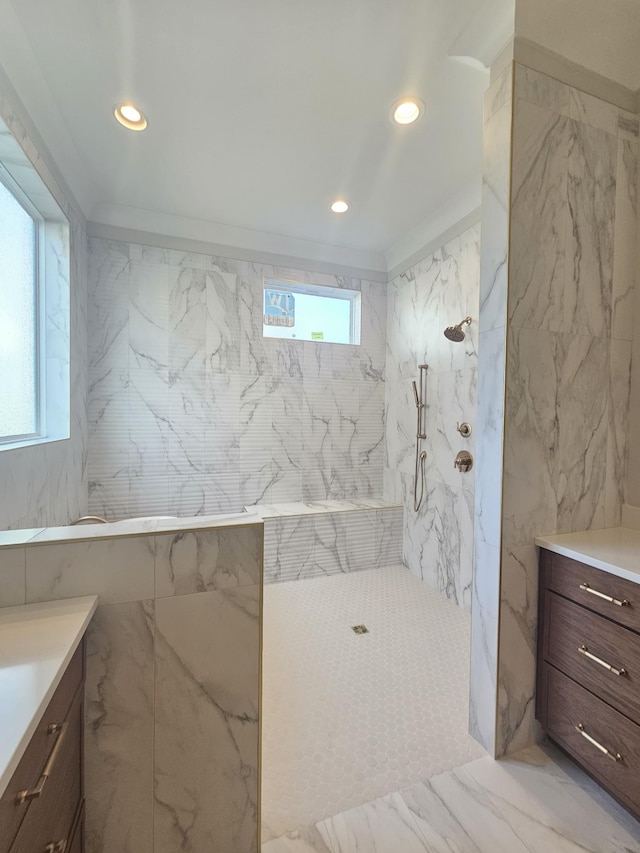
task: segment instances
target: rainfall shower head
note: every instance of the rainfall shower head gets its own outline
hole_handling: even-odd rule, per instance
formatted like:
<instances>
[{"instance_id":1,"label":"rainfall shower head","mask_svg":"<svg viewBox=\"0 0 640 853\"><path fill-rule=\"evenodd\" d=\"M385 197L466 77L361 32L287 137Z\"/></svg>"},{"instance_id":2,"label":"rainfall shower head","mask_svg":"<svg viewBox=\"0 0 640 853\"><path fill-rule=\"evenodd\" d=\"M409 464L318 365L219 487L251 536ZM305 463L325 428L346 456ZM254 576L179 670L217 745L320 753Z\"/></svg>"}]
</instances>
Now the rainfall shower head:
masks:
<instances>
[{"instance_id":1,"label":"rainfall shower head","mask_svg":"<svg viewBox=\"0 0 640 853\"><path fill-rule=\"evenodd\" d=\"M465 339L465 334L462 330L463 325L468 325L472 322L472 318L468 316L457 325L447 327L444 332L444 336L449 340L453 342L461 342Z\"/></svg>"}]
</instances>

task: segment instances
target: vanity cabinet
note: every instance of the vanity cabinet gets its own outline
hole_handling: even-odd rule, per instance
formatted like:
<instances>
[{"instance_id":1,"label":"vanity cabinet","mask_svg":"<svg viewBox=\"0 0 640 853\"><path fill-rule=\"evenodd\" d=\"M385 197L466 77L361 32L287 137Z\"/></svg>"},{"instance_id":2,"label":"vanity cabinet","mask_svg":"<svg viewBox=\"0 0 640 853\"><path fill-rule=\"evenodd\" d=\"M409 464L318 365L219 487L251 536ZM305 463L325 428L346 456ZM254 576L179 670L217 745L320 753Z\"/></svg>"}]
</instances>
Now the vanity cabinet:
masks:
<instances>
[{"instance_id":1,"label":"vanity cabinet","mask_svg":"<svg viewBox=\"0 0 640 853\"><path fill-rule=\"evenodd\" d=\"M0 853L83 853L83 766L84 642L82 642L70 662L11 780L0 801Z\"/></svg>"},{"instance_id":2,"label":"vanity cabinet","mask_svg":"<svg viewBox=\"0 0 640 853\"><path fill-rule=\"evenodd\" d=\"M540 555L539 615L536 715L548 737L566 752L605 789L636 816L640 818L640 585L542 548Z\"/></svg>"}]
</instances>

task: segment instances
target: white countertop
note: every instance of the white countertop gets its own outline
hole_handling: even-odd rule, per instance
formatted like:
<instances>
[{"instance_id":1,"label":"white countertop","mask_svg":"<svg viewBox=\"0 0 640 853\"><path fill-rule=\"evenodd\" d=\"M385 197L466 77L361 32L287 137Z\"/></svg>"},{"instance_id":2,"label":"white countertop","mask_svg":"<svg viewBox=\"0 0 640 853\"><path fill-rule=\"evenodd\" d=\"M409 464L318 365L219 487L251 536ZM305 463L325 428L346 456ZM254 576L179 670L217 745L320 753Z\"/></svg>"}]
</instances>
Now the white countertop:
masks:
<instances>
[{"instance_id":1,"label":"white countertop","mask_svg":"<svg viewBox=\"0 0 640 853\"><path fill-rule=\"evenodd\" d=\"M83 636L97 605L97 596L78 598L12 607L0 608L0 795L2 796L38 725L67 667Z\"/></svg>"},{"instance_id":2,"label":"white countertop","mask_svg":"<svg viewBox=\"0 0 640 853\"><path fill-rule=\"evenodd\" d=\"M622 527L536 537L535 544L554 552L569 557L630 581L640 584L640 530Z\"/></svg>"}]
</instances>

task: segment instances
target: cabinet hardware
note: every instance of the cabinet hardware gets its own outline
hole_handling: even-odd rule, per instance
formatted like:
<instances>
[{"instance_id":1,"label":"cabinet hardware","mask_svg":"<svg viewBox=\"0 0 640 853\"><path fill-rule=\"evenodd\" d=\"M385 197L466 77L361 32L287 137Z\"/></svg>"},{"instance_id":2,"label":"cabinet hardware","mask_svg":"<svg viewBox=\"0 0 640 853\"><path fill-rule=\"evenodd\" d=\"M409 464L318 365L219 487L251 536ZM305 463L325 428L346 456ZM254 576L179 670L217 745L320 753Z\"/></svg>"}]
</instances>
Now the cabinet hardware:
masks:
<instances>
[{"instance_id":1,"label":"cabinet hardware","mask_svg":"<svg viewBox=\"0 0 640 853\"><path fill-rule=\"evenodd\" d=\"M615 762L622 761L622 755L616 752L612 752L605 747L592 737L586 732L582 723L580 722L574 727L584 738L601 752Z\"/></svg>"},{"instance_id":2,"label":"cabinet hardware","mask_svg":"<svg viewBox=\"0 0 640 853\"><path fill-rule=\"evenodd\" d=\"M617 676L626 675L628 671L623 667L619 668L615 667L588 651L587 647L583 644L578 647L578 652L598 664Z\"/></svg>"},{"instance_id":3,"label":"cabinet hardware","mask_svg":"<svg viewBox=\"0 0 640 853\"><path fill-rule=\"evenodd\" d=\"M50 842L45 848L44 853L65 853L67 845L66 839L58 841L57 843Z\"/></svg>"},{"instance_id":4,"label":"cabinet hardware","mask_svg":"<svg viewBox=\"0 0 640 853\"><path fill-rule=\"evenodd\" d=\"M41 776L35 788L18 792L15 799L17 805L23 804L24 802L38 798L42 795L45 785L52 772L63 742L68 726L68 720L61 724L54 723L49 725L48 730L48 734L54 734L58 736L52 749ZM58 853L58 848L53 849Z\"/></svg>"},{"instance_id":5,"label":"cabinet hardware","mask_svg":"<svg viewBox=\"0 0 640 853\"><path fill-rule=\"evenodd\" d=\"M620 600L592 588L591 588L589 584L585 582L580 584L579 587L581 590L596 596L608 602L620 607L629 606L629 601L625 599Z\"/></svg>"}]
</instances>

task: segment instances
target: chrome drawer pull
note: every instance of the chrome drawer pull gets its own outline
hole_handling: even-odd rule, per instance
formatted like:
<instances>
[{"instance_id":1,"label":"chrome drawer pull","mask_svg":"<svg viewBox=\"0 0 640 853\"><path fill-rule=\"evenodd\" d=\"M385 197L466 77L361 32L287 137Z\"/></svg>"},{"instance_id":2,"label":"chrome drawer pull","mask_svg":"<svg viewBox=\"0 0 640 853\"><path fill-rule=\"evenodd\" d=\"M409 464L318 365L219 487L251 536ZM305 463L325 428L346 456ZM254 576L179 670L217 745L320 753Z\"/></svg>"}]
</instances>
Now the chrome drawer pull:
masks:
<instances>
[{"instance_id":1,"label":"chrome drawer pull","mask_svg":"<svg viewBox=\"0 0 640 853\"><path fill-rule=\"evenodd\" d=\"M579 723L575 728L584 738L601 752L615 762L622 761L622 756L618 753L613 753L597 741L586 732L582 723Z\"/></svg>"},{"instance_id":2,"label":"chrome drawer pull","mask_svg":"<svg viewBox=\"0 0 640 853\"><path fill-rule=\"evenodd\" d=\"M68 725L68 720L61 724L55 723L49 725L48 730L48 734L54 734L58 735L57 739L44 768L41 776L35 788L18 792L15 799L17 805L22 804L28 800L32 800L41 796L46 783L51 774L58 755L60 751Z\"/></svg>"},{"instance_id":3,"label":"chrome drawer pull","mask_svg":"<svg viewBox=\"0 0 640 853\"><path fill-rule=\"evenodd\" d=\"M585 582L580 584L579 587L581 590L596 596L608 602L620 607L629 606L629 601L625 599L620 600L592 588L591 588L589 584Z\"/></svg>"},{"instance_id":4,"label":"chrome drawer pull","mask_svg":"<svg viewBox=\"0 0 640 853\"><path fill-rule=\"evenodd\" d=\"M600 658L589 652L586 646L583 644L578 647L578 652L582 654L586 657L595 662L617 676L626 675L627 671L624 667L618 668L613 666Z\"/></svg>"}]
</instances>

